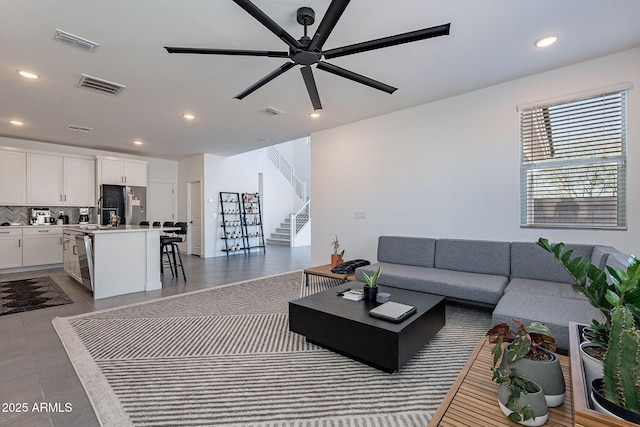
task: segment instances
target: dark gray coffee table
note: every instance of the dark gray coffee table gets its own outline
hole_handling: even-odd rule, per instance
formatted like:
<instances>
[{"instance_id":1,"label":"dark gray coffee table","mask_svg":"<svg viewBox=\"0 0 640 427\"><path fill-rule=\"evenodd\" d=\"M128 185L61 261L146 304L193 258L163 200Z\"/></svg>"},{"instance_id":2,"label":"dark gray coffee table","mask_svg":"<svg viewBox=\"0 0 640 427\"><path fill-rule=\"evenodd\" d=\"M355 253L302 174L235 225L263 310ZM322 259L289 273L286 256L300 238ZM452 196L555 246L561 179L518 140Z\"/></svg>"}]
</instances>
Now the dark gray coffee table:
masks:
<instances>
[{"instance_id":1,"label":"dark gray coffee table","mask_svg":"<svg viewBox=\"0 0 640 427\"><path fill-rule=\"evenodd\" d=\"M375 302L347 300L337 295L339 291L348 288L362 288L363 282L348 282L325 291L289 302L289 330L305 336L308 341L367 364L387 372L397 371L416 354L445 324L445 301L443 297L424 293L380 286L379 292L387 292L391 294L391 300L416 307L418 312L400 323L394 323L370 317L368 311L379 304Z\"/></svg>"}]
</instances>

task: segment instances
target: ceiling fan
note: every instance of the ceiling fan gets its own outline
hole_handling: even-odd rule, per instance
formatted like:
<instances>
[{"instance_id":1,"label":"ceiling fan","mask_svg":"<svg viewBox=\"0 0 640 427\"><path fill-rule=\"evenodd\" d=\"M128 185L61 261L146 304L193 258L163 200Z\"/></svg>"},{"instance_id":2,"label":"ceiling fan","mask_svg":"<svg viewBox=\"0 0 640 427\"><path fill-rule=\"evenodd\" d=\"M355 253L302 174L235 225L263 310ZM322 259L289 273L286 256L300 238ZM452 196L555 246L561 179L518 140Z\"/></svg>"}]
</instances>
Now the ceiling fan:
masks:
<instances>
[{"instance_id":1,"label":"ceiling fan","mask_svg":"<svg viewBox=\"0 0 640 427\"><path fill-rule=\"evenodd\" d=\"M274 51L169 47L164 48L170 53L254 56L263 56L275 58L287 58L294 62L287 62L233 98L242 99L295 66L302 65L301 72L314 109L323 109L312 71L311 65L316 64L316 68L351 80L391 94L398 89L391 86L324 61L324 60L353 54L449 34L450 23L428 28L363 42L327 50L323 50L323 46L349 3L349 0L332 0L313 37L307 36L307 27L315 22L315 11L309 7L302 7L297 10L297 22L304 26L304 34L298 41L249 0L232 0L288 45L289 51Z\"/></svg>"}]
</instances>

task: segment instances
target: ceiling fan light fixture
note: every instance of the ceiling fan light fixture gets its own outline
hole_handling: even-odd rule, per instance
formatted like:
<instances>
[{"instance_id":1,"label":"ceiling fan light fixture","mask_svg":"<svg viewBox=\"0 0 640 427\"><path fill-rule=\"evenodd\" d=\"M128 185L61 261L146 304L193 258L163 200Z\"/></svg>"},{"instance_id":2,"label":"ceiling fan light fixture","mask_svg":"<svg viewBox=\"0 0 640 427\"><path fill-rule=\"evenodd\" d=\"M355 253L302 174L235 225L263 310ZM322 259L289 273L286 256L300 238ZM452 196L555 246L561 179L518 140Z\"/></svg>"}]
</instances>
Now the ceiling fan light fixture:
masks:
<instances>
[{"instance_id":1,"label":"ceiling fan light fixture","mask_svg":"<svg viewBox=\"0 0 640 427\"><path fill-rule=\"evenodd\" d=\"M546 35L537 39L534 43L535 46L539 48L545 48L550 46L556 43L558 39L558 36L554 34L549 34L551 35Z\"/></svg>"}]
</instances>

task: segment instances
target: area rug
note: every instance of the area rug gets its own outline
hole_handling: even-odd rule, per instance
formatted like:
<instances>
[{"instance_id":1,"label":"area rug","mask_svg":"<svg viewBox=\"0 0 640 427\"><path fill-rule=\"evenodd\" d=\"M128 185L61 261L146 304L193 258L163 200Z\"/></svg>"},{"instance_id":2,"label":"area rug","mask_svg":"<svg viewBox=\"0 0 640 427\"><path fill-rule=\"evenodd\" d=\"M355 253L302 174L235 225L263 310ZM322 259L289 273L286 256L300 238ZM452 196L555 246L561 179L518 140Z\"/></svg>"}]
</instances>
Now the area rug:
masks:
<instances>
[{"instance_id":1,"label":"area rug","mask_svg":"<svg viewBox=\"0 0 640 427\"><path fill-rule=\"evenodd\" d=\"M475 346L490 327L490 314L460 307L447 307L447 324L419 353L398 372L388 374L306 342L304 337L288 331L288 301L318 290L304 286L301 271L254 280L73 317L54 319L54 324L102 426L335 426L426 426Z\"/></svg>"},{"instance_id":2,"label":"area rug","mask_svg":"<svg viewBox=\"0 0 640 427\"><path fill-rule=\"evenodd\" d=\"M12 314L72 303L74 303L59 286L50 278L50 277L49 276L34 278L0 282L0 315Z\"/></svg>"}]
</instances>

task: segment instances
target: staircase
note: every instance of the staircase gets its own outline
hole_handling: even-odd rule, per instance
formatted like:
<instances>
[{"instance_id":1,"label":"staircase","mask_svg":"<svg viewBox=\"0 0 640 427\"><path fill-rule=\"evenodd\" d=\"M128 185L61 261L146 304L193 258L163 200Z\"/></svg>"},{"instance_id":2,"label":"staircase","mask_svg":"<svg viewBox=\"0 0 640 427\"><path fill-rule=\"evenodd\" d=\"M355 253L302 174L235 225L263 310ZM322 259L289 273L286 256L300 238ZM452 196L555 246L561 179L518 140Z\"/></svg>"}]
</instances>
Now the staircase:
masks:
<instances>
[{"instance_id":1,"label":"staircase","mask_svg":"<svg viewBox=\"0 0 640 427\"><path fill-rule=\"evenodd\" d=\"M266 244L271 245L277 245L291 247L291 222L290 218L285 218L284 222L280 223L280 227L277 227L275 233L271 233L271 237L266 239Z\"/></svg>"}]
</instances>

